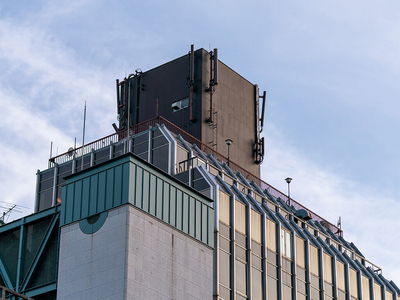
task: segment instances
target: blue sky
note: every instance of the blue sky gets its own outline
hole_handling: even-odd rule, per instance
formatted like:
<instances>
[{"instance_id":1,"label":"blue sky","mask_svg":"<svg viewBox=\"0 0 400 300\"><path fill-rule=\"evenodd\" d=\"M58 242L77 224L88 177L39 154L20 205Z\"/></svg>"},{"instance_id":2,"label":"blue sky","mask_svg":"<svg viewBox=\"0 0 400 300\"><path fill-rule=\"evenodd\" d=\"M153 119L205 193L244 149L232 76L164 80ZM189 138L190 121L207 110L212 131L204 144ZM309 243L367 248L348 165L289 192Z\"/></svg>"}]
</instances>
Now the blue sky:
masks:
<instances>
[{"instance_id":1,"label":"blue sky","mask_svg":"<svg viewBox=\"0 0 400 300\"><path fill-rule=\"evenodd\" d=\"M396 1L281 1L274 3L266 1L130 1L76 1L60 2L44 1L9 1L0 3L0 152L0 200L33 207L36 169L45 169L50 149L50 141L54 143L53 152L64 153L76 140L81 141L84 100L87 101L87 142L113 133L111 125L116 119L115 81L139 68L146 70L187 53L193 43L196 48L219 49L219 59L267 92L266 122L263 133L266 139L266 158L262 167L263 179L284 192L287 188L284 178L292 177L291 196L334 224L341 215L345 238L355 243L370 261L383 268L384 276L400 284L400 258L397 254L400 245L398 232L400 207L398 183L399 168L400 86L400 3ZM14 213L14 219L23 216Z\"/></svg>"}]
</instances>

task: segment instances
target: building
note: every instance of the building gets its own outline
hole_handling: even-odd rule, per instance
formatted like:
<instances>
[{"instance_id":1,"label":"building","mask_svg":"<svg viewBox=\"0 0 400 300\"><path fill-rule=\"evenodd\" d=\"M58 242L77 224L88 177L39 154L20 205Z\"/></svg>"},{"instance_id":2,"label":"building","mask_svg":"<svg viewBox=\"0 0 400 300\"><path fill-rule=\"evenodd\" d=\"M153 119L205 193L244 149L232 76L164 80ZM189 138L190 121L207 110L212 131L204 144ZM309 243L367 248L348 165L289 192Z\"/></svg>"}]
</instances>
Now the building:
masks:
<instances>
[{"instance_id":1,"label":"building","mask_svg":"<svg viewBox=\"0 0 400 300\"><path fill-rule=\"evenodd\" d=\"M117 99L119 123L114 134L50 159L48 170L38 171L35 213L0 227L0 283L7 298L12 291L39 300L50 299L197 299L340 300L400 300L400 291L395 283L386 279L379 267L368 261L354 244L345 240L340 229L266 183L257 176L263 153L260 135L262 124L258 88L217 60L215 49L211 54L202 49L195 51L191 48L189 54L147 72L138 71L121 82L117 81ZM238 130L231 121L242 118L248 126ZM243 101L246 112L228 107ZM235 140L229 147L224 141L230 139Z\"/></svg>"}]
</instances>

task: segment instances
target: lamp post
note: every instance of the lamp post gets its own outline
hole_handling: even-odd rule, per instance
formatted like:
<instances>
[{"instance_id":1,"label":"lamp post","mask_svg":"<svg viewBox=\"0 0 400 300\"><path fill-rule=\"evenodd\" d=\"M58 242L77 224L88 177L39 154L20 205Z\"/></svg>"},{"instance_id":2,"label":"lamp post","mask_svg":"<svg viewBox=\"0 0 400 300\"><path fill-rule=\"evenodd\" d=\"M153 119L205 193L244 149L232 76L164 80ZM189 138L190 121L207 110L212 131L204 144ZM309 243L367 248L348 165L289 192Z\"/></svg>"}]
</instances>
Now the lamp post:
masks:
<instances>
[{"instance_id":1,"label":"lamp post","mask_svg":"<svg viewBox=\"0 0 400 300\"><path fill-rule=\"evenodd\" d=\"M292 178L288 177L284 180L288 183L288 203L287 203L290 207L290 184L292 180Z\"/></svg>"},{"instance_id":2,"label":"lamp post","mask_svg":"<svg viewBox=\"0 0 400 300\"><path fill-rule=\"evenodd\" d=\"M229 139L225 140L225 141L228 146L228 165L229 167L230 159L230 154L229 150L230 146L231 145L233 141L230 139Z\"/></svg>"}]
</instances>

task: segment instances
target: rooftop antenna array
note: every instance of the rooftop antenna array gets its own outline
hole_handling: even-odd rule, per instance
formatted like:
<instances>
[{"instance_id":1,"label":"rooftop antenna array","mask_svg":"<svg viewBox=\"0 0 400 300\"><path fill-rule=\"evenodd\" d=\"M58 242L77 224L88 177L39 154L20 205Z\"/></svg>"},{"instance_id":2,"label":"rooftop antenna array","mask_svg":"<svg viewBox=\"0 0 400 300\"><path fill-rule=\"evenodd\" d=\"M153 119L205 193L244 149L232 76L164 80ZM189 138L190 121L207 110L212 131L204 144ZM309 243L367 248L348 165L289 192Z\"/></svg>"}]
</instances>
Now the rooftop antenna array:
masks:
<instances>
[{"instance_id":1,"label":"rooftop antenna array","mask_svg":"<svg viewBox=\"0 0 400 300\"><path fill-rule=\"evenodd\" d=\"M0 215L0 226L5 225L9 218L12 212L23 213L22 209L29 209L29 208L24 206L18 205L15 204L2 201L0 201L0 209L2 209L3 210Z\"/></svg>"},{"instance_id":2,"label":"rooftop antenna array","mask_svg":"<svg viewBox=\"0 0 400 300\"><path fill-rule=\"evenodd\" d=\"M214 51L209 51L210 57L210 86L205 91L210 93L210 116L206 120L207 123L213 123L213 110L212 106L213 104L212 100L212 96L215 91L215 86L218 85L218 49L214 47Z\"/></svg>"}]
</instances>

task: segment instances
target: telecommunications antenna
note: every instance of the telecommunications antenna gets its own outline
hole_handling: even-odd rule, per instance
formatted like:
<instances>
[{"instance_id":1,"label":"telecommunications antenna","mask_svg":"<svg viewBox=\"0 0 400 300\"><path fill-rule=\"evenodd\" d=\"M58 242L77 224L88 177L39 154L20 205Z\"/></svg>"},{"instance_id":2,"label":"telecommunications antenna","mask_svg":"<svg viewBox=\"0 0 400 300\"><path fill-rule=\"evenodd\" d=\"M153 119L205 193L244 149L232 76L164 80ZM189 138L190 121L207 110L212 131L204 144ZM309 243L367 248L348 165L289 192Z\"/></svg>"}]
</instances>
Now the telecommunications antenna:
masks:
<instances>
[{"instance_id":1,"label":"telecommunications antenna","mask_svg":"<svg viewBox=\"0 0 400 300\"><path fill-rule=\"evenodd\" d=\"M12 203L1 201L0 202L0 226L4 225L8 220L12 212L21 213L23 213L22 209L28 209L30 208L21 205L17 205Z\"/></svg>"}]
</instances>

